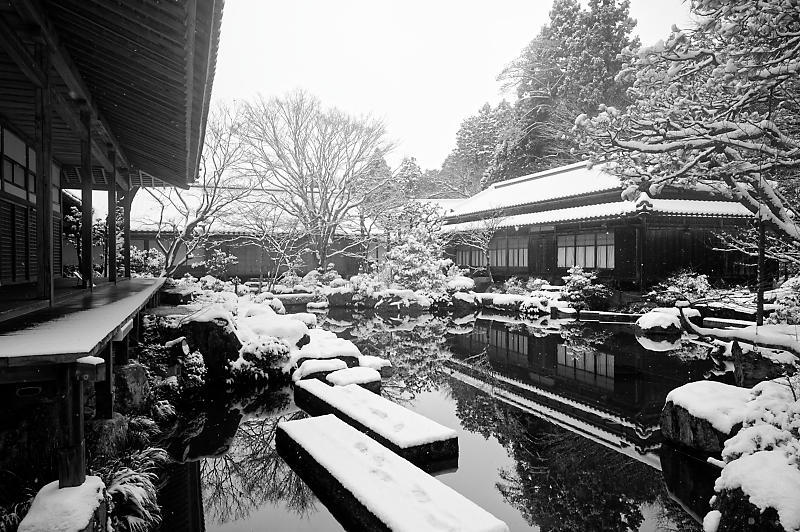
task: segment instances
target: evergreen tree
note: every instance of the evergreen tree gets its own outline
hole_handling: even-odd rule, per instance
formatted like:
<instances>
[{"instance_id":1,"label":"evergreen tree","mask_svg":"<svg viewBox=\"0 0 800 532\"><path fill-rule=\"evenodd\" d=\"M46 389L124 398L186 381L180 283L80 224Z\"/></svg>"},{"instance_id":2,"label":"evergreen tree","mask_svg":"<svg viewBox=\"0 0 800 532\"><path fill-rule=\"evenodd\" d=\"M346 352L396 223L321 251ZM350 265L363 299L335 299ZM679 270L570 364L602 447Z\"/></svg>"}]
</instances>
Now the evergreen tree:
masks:
<instances>
[{"instance_id":1,"label":"evergreen tree","mask_svg":"<svg viewBox=\"0 0 800 532\"><path fill-rule=\"evenodd\" d=\"M638 46L638 38L630 37L636 22L629 17L629 0L590 0L588 10L582 8L577 0L556 0L550 13L550 22L500 76L516 89L518 100L514 107L514 120L503 133L486 172L484 185L557 166L578 160L570 131L576 115L596 113L601 103L620 106L627 103L626 91L631 82L616 77L624 65L620 55L625 49Z\"/></svg>"}]
</instances>

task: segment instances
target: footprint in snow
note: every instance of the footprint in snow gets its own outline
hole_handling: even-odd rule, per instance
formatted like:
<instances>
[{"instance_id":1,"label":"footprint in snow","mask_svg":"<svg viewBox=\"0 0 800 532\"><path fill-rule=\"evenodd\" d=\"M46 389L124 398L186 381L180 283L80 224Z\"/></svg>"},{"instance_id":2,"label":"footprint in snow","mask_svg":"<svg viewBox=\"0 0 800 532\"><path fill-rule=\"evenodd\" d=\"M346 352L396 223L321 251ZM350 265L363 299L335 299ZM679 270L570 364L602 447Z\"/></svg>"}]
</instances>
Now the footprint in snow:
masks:
<instances>
[{"instance_id":1,"label":"footprint in snow","mask_svg":"<svg viewBox=\"0 0 800 532\"><path fill-rule=\"evenodd\" d=\"M373 408L371 408L370 411L376 416L382 418L386 418L387 416L388 415L384 412L380 410Z\"/></svg>"},{"instance_id":2,"label":"footprint in snow","mask_svg":"<svg viewBox=\"0 0 800 532\"><path fill-rule=\"evenodd\" d=\"M405 426L404 423L401 422L394 425L393 428L394 431L397 432L401 431L404 427Z\"/></svg>"},{"instance_id":3,"label":"footprint in snow","mask_svg":"<svg viewBox=\"0 0 800 532\"><path fill-rule=\"evenodd\" d=\"M385 482L390 482L393 480L392 476L388 474L388 473L381 469L371 469L371 473L378 477L381 480Z\"/></svg>"},{"instance_id":4,"label":"footprint in snow","mask_svg":"<svg viewBox=\"0 0 800 532\"><path fill-rule=\"evenodd\" d=\"M430 496L421 488L417 485L415 485L411 492L417 501L421 503L426 503L431 501Z\"/></svg>"},{"instance_id":5,"label":"footprint in snow","mask_svg":"<svg viewBox=\"0 0 800 532\"><path fill-rule=\"evenodd\" d=\"M367 445L363 442L360 441L355 443L355 448L362 453L367 453L368 449Z\"/></svg>"}]
</instances>

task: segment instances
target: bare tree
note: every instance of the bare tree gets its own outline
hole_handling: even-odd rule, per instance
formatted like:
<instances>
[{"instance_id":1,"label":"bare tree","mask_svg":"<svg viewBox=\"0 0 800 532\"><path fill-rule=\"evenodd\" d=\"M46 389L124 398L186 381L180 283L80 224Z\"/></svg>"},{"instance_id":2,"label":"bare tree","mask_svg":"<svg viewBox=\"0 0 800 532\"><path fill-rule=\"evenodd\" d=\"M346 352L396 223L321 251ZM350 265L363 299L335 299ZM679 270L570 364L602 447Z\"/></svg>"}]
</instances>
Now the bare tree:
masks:
<instances>
[{"instance_id":1,"label":"bare tree","mask_svg":"<svg viewBox=\"0 0 800 532\"><path fill-rule=\"evenodd\" d=\"M265 99L261 97L246 106L245 116L248 126L245 134L248 166L260 181L262 190L267 194L275 197L273 203L290 216L296 217L307 233L318 266L339 252L331 250L332 239L347 218L377 190L390 181L390 177L371 182L364 178L370 170L373 155L376 150L386 153L390 146L385 139L385 126L380 122L368 117L353 117L335 109L324 109L317 99L302 91L296 91L283 98ZM366 185L368 189L359 188Z\"/></svg>"},{"instance_id":2,"label":"bare tree","mask_svg":"<svg viewBox=\"0 0 800 532\"><path fill-rule=\"evenodd\" d=\"M305 233L297 218L288 216L285 211L273 204L260 201L241 201L237 215L231 217L228 222L236 225L243 234L235 239L234 244L242 246L251 245L259 248L259 284L263 283L266 277L269 291L273 289L275 283L283 272L293 268L302 263L302 254L308 250L303 244Z\"/></svg>"},{"instance_id":3,"label":"bare tree","mask_svg":"<svg viewBox=\"0 0 800 532\"><path fill-rule=\"evenodd\" d=\"M146 190L155 200L158 207L148 221L156 227L156 244L165 257L164 275L170 276L181 266L187 263L195 250L203 249L208 242L214 223L229 212L234 204L249 194L252 188L241 172L244 151L240 136L242 124L241 108L217 104L212 110L209 116L197 180L188 190L173 188Z\"/></svg>"},{"instance_id":4,"label":"bare tree","mask_svg":"<svg viewBox=\"0 0 800 532\"><path fill-rule=\"evenodd\" d=\"M490 246L493 239L502 226L506 218L502 215L502 211L493 211L485 214L481 219L470 223L468 229L459 233L456 239L458 243L477 250L481 253L485 261L485 266L490 282L494 282L492 272L492 264L490 252Z\"/></svg>"}]
</instances>

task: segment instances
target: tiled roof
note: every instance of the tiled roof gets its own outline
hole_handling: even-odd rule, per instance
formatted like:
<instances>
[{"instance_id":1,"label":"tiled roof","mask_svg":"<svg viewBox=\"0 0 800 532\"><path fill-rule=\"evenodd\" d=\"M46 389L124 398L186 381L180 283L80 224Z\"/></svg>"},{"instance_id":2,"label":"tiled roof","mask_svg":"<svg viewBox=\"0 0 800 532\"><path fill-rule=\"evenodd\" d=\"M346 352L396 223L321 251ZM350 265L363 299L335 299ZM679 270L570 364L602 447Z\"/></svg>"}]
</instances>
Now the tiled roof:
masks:
<instances>
[{"instance_id":1,"label":"tiled roof","mask_svg":"<svg viewBox=\"0 0 800 532\"><path fill-rule=\"evenodd\" d=\"M455 207L451 216L456 217L508 208L594 193L622 189L619 178L603 171L601 165L590 166L588 162L581 162L494 184L477 194L463 201Z\"/></svg>"},{"instance_id":2,"label":"tiled roof","mask_svg":"<svg viewBox=\"0 0 800 532\"><path fill-rule=\"evenodd\" d=\"M611 219L644 212L665 215L695 217L734 217L738 218L751 217L752 213L739 203L727 201L688 200L650 198L645 193L636 201L623 201L573 207L509 216L500 219L496 227L500 228L519 227L566 222L600 219ZM443 232L458 232L467 231L486 226L484 221L476 221L453 224L444 226Z\"/></svg>"}]
</instances>

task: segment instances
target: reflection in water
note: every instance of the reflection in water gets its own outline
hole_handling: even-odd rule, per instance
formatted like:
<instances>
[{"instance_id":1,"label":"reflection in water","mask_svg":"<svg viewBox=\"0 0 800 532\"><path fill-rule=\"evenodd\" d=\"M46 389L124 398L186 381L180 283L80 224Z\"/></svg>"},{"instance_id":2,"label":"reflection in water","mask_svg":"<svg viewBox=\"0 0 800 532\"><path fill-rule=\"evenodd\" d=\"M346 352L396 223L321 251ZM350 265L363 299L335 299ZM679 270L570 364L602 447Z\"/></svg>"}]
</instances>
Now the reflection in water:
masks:
<instances>
[{"instance_id":1,"label":"reflection in water","mask_svg":"<svg viewBox=\"0 0 800 532\"><path fill-rule=\"evenodd\" d=\"M275 435L279 422L303 416L297 413L263 419L252 419L242 423L236 436L235 443L226 455L204 461L201 474L206 514L215 521L221 523L247 518L251 511L268 503L283 502L290 511L301 517L314 509L314 498L308 487L279 456L275 447Z\"/></svg>"},{"instance_id":2,"label":"reflection in water","mask_svg":"<svg viewBox=\"0 0 800 532\"><path fill-rule=\"evenodd\" d=\"M438 478L510 523L514 531L533 527L543 531L590 530L698 530L693 516L704 514L714 473L668 449L663 452L658 420L666 395L673 387L701 378L711 363L694 358L647 351L624 326L579 326L548 322L507 322L427 316L416 319L339 314L329 323L339 334L354 341L364 353L391 359L396 373L384 385L384 395L457 430L462 447L458 470ZM340 526L275 451L274 440L277 422L298 414L293 404L270 414L265 407L256 418L242 422L227 454L204 460L200 469L207 530L291 529L296 530L342 530ZM325 501L325 506L335 506L337 501Z\"/></svg>"}]
</instances>

